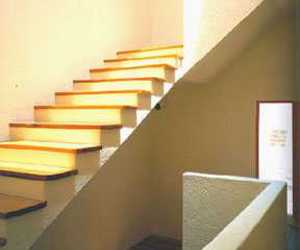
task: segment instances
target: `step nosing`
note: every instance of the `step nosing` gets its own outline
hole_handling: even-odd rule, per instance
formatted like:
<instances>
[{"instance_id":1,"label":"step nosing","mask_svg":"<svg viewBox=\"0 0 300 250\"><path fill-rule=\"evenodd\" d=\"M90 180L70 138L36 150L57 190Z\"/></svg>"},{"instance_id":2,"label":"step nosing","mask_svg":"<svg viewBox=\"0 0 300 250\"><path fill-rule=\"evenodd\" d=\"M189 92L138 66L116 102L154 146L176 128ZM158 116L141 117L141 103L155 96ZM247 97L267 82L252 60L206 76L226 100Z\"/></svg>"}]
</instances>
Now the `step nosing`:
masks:
<instances>
[{"instance_id":1,"label":"step nosing","mask_svg":"<svg viewBox=\"0 0 300 250\"><path fill-rule=\"evenodd\" d=\"M85 110L90 109L100 109L98 110L105 109L136 109L138 108L134 106L124 105L125 106L119 105L103 105L99 106L81 105L38 105L33 108L35 109L67 109L65 110L70 109L74 110L75 109L81 109Z\"/></svg>"},{"instance_id":2,"label":"step nosing","mask_svg":"<svg viewBox=\"0 0 300 250\"><path fill-rule=\"evenodd\" d=\"M89 124L68 124L50 123L52 124L46 123L23 123L19 122L21 123L10 123L10 127L16 128L20 127L21 128L39 128L58 129L108 129L106 130L113 129L118 129L122 128L122 125L120 124L105 125Z\"/></svg>"},{"instance_id":3,"label":"step nosing","mask_svg":"<svg viewBox=\"0 0 300 250\"><path fill-rule=\"evenodd\" d=\"M157 81L162 82L166 81L166 79L157 77L133 77L131 78L116 78L96 79L92 79L74 80L73 82L74 84L79 83L102 83L119 82L131 82L148 81Z\"/></svg>"},{"instance_id":4,"label":"step nosing","mask_svg":"<svg viewBox=\"0 0 300 250\"><path fill-rule=\"evenodd\" d=\"M81 153L94 151L101 150L102 148L102 146L88 146L85 148L72 148L56 147L44 146L30 145L10 144L0 144L0 148L5 149L25 150L31 150L44 151L53 152L72 153Z\"/></svg>"},{"instance_id":5,"label":"step nosing","mask_svg":"<svg viewBox=\"0 0 300 250\"><path fill-rule=\"evenodd\" d=\"M114 62L131 61L138 61L154 59L168 58L183 59L183 56L181 56L177 54L170 54L166 55L152 56L148 56L136 58L126 58L110 59L105 59L104 62L107 63Z\"/></svg>"},{"instance_id":6,"label":"step nosing","mask_svg":"<svg viewBox=\"0 0 300 250\"><path fill-rule=\"evenodd\" d=\"M100 68L90 69L90 71L91 73L113 71L122 71L138 69L153 68L160 68L160 67L172 69L176 69L177 68L168 64L148 64L150 65L133 66L115 67Z\"/></svg>"},{"instance_id":7,"label":"step nosing","mask_svg":"<svg viewBox=\"0 0 300 250\"><path fill-rule=\"evenodd\" d=\"M31 171L25 172L27 171L6 170L1 169L1 166L0 169L0 176L9 177L11 177L25 179L36 181L49 181L56 180L72 176L78 174L78 170L76 169L71 169L73 170L66 169L66 170L59 173L45 174L47 173L43 174L39 173L40 174L29 172Z\"/></svg>"},{"instance_id":8,"label":"step nosing","mask_svg":"<svg viewBox=\"0 0 300 250\"><path fill-rule=\"evenodd\" d=\"M135 53L144 52L160 50L175 49L180 49L185 47L182 45L172 45L170 46L161 46L149 48L137 49L123 51L119 51L118 50L117 55L122 54L126 54Z\"/></svg>"},{"instance_id":9,"label":"step nosing","mask_svg":"<svg viewBox=\"0 0 300 250\"><path fill-rule=\"evenodd\" d=\"M116 94L149 94L150 96L151 92L150 91L142 90L111 90L109 91L65 91L57 92L54 94L58 96L65 95L99 95Z\"/></svg>"}]
</instances>

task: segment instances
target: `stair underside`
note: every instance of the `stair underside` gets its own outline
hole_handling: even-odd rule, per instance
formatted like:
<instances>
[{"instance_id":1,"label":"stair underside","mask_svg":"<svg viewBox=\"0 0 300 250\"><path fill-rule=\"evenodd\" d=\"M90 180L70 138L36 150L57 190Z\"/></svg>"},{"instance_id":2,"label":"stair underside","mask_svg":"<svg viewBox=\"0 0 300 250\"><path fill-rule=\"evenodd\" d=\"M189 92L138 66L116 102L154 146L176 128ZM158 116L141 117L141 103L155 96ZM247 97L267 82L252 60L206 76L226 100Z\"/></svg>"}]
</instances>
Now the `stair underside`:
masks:
<instances>
[{"instance_id":1,"label":"stair underside","mask_svg":"<svg viewBox=\"0 0 300 250\"><path fill-rule=\"evenodd\" d=\"M10 218L15 216L19 216L45 207L48 203L45 201L39 201L21 197L16 196L12 196L4 194L0 194L0 205L1 203L0 210L0 217L3 218Z\"/></svg>"}]
</instances>

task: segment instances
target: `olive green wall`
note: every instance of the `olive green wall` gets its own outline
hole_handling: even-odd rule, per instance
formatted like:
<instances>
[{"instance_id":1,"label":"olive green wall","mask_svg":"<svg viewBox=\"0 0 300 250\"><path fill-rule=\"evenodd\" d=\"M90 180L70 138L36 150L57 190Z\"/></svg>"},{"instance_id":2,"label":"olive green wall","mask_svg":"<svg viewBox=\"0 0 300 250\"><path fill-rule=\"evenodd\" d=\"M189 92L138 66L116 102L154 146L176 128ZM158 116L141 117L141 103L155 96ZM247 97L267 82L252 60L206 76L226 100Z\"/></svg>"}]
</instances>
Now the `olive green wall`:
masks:
<instances>
[{"instance_id":1,"label":"olive green wall","mask_svg":"<svg viewBox=\"0 0 300 250\"><path fill-rule=\"evenodd\" d=\"M227 70L216 78L204 84L193 84L186 82L179 83L165 99L162 105L162 110L153 114L150 118L155 154L153 165L155 172L155 184L157 199L155 212L157 217L157 223L156 232L162 234L180 238L182 223L182 172L191 171L214 174L226 174L242 176L255 176L256 172L255 149L256 127L256 100L296 100L295 55L296 38L295 33L295 18L290 16L279 19L272 27L247 49L241 57L232 64L228 66Z\"/></svg>"}]
</instances>

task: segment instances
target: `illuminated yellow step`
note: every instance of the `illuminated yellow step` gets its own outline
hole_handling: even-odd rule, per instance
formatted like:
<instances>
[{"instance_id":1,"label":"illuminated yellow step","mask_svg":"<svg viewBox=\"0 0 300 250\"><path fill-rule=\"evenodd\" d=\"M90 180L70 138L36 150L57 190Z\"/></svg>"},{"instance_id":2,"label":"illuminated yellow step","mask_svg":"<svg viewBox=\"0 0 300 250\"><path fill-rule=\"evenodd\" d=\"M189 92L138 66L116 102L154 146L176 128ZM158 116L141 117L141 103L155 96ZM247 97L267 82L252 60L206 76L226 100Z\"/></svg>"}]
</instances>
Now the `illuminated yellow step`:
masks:
<instances>
[{"instance_id":1,"label":"illuminated yellow step","mask_svg":"<svg viewBox=\"0 0 300 250\"><path fill-rule=\"evenodd\" d=\"M0 175L6 176L17 177L36 180L51 180L65 177L76 174L77 170L57 166L53 166L37 164L24 163L14 162L6 162L0 161Z\"/></svg>"},{"instance_id":2,"label":"illuminated yellow step","mask_svg":"<svg viewBox=\"0 0 300 250\"><path fill-rule=\"evenodd\" d=\"M70 171L75 170L87 164L97 164L99 161L99 151L102 147L88 144L77 144L50 142L26 141L13 141L9 142L4 142L0 143L0 161L7 162L26 163L40 165L55 166L64 167Z\"/></svg>"},{"instance_id":3,"label":"illuminated yellow step","mask_svg":"<svg viewBox=\"0 0 300 250\"><path fill-rule=\"evenodd\" d=\"M105 146L115 143L114 145L119 145L120 139L120 130L122 126L118 124L112 125L103 125L88 123L90 124L71 123L29 123L10 123L10 138L13 140L21 140L44 141L54 142L75 143L83 143L97 145L101 145Z\"/></svg>"},{"instance_id":4,"label":"illuminated yellow step","mask_svg":"<svg viewBox=\"0 0 300 250\"><path fill-rule=\"evenodd\" d=\"M137 90L148 91L152 94L157 95L164 95L164 81L160 79L156 78L122 78L118 79L114 79L90 80L92 79L86 80L74 80L74 90L77 91L113 91L117 90L122 91L133 90Z\"/></svg>"},{"instance_id":5,"label":"illuminated yellow step","mask_svg":"<svg viewBox=\"0 0 300 250\"><path fill-rule=\"evenodd\" d=\"M94 79L108 78L111 79L128 78L151 77L162 79L168 82L174 82L175 80L175 69L177 69L166 64L158 64L156 65L148 65L132 67L119 67L105 68L91 69L90 72L91 78Z\"/></svg>"},{"instance_id":6,"label":"illuminated yellow step","mask_svg":"<svg viewBox=\"0 0 300 250\"><path fill-rule=\"evenodd\" d=\"M72 106L68 105L64 106L60 105L54 106L36 106L34 114L36 122L47 122L80 123L96 123L100 125L123 124L127 126L132 126L136 125L137 119L136 108L131 106Z\"/></svg>"},{"instance_id":7,"label":"illuminated yellow step","mask_svg":"<svg viewBox=\"0 0 300 250\"><path fill-rule=\"evenodd\" d=\"M131 90L127 91L81 91L61 92L57 92L55 96L55 100L57 105L107 105L132 106L144 109L151 109L151 96L150 92L137 90Z\"/></svg>"},{"instance_id":8,"label":"illuminated yellow step","mask_svg":"<svg viewBox=\"0 0 300 250\"><path fill-rule=\"evenodd\" d=\"M174 45L170 46L166 46L154 47L140 49L124 51L117 52L117 54L118 58L137 58L150 56L154 56L171 55L175 54L179 56L183 56L183 45Z\"/></svg>"},{"instance_id":9,"label":"illuminated yellow step","mask_svg":"<svg viewBox=\"0 0 300 250\"><path fill-rule=\"evenodd\" d=\"M105 66L110 67L131 67L149 65L166 64L171 66L175 68L179 67L181 63L182 57L179 56L175 54L171 55L153 56L148 57L134 58L124 58L112 59L104 60Z\"/></svg>"}]
</instances>

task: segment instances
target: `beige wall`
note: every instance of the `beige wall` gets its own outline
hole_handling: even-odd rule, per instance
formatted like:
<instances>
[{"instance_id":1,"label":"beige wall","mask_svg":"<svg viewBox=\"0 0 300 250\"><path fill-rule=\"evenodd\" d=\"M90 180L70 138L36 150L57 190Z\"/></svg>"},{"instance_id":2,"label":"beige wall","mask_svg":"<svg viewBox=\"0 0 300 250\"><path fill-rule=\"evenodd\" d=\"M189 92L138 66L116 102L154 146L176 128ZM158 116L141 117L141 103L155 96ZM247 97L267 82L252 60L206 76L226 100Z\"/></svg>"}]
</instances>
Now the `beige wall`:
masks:
<instances>
[{"instance_id":1,"label":"beige wall","mask_svg":"<svg viewBox=\"0 0 300 250\"><path fill-rule=\"evenodd\" d=\"M186 173L183 178L184 180L184 201L183 246L183 250L232 250L236 249L245 250L264 250L266 249L279 250L287 249L287 225L286 202L286 184L280 182L264 183L253 179L228 176L223 176L205 175L198 173Z\"/></svg>"},{"instance_id":2,"label":"beige wall","mask_svg":"<svg viewBox=\"0 0 300 250\"><path fill-rule=\"evenodd\" d=\"M150 13L147 0L93 0L89 1L73 0L55 0L47 1L29 0L25 1L12 0L0 2L0 27L1 41L0 52L1 56L0 73L0 139L6 139L8 135L7 125L9 121L28 120L32 118L33 104L38 103L51 103L55 90L71 89L71 81L76 78L87 77L89 67L96 67L104 57L112 57L117 50L145 46L151 41L151 33L146 27L150 27Z\"/></svg>"},{"instance_id":3,"label":"beige wall","mask_svg":"<svg viewBox=\"0 0 300 250\"><path fill-rule=\"evenodd\" d=\"M278 250L287 249L288 242L287 241L288 236L287 233L286 199L286 188L284 188L278 194L276 198L270 206L265 210L263 216L258 219L256 226L241 245L240 250L250 250L254 249L259 250L263 250L267 249ZM252 211L263 211L263 209L259 210L263 207L255 207L255 203ZM272 195L270 192L265 195L265 200ZM243 228L244 224L240 227ZM216 248L211 248L212 250Z\"/></svg>"},{"instance_id":4,"label":"beige wall","mask_svg":"<svg viewBox=\"0 0 300 250\"><path fill-rule=\"evenodd\" d=\"M211 242L217 235L223 231L225 227L233 221L257 196L266 186L264 183L252 182L248 180L244 180L231 177L204 175L196 173L185 173L183 177L183 247L184 250L198 250L203 248Z\"/></svg>"},{"instance_id":5,"label":"beige wall","mask_svg":"<svg viewBox=\"0 0 300 250\"><path fill-rule=\"evenodd\" d=\"M162 102L162 110L153 114L149 122L152 124L152 138L154 142L155 158L153 165L156 174L155 183L157 198L157 233L181 238L182 185L181 176L184 171L192 171L217 174L227 174L241 176L255 176L256 169L255 158L255 132L256 100L291 100L296 98L295 65L295 45L294 18L285 18L280 20L246 50L244 54L230 66L227 70L211 81L204 84L192 84L180 82Z\"/></svg>"},{"instance_id":6,"label":"beige wall","mask_svg":"<svg viewBox=\"0 0 300 250\"><path fill-rule=\"evenodd\" d=\"M157 0L151 0L151 9L152 31L152 45L160 45L179 44L183 44L183 38L184 28L183 19L184 9L183 11L184 0L163 0L165 1Z\"/></svg>"},{"instance_id":7,"label":"beige wall","mask_svg":"<svg viewBox=\"0 0 300 250\"><path fill-rule=\"evenodd\" d=\"M286 184L280 182L264 183L254 179L225 176L206 175L198 173L185 173L183 179L184 179L183 240L183 250L232 250L236 249L251 250L253 249L258 250L270 249L279 250L287 249L287 225L286 202Z\"/></svg>"}]
</instances>

